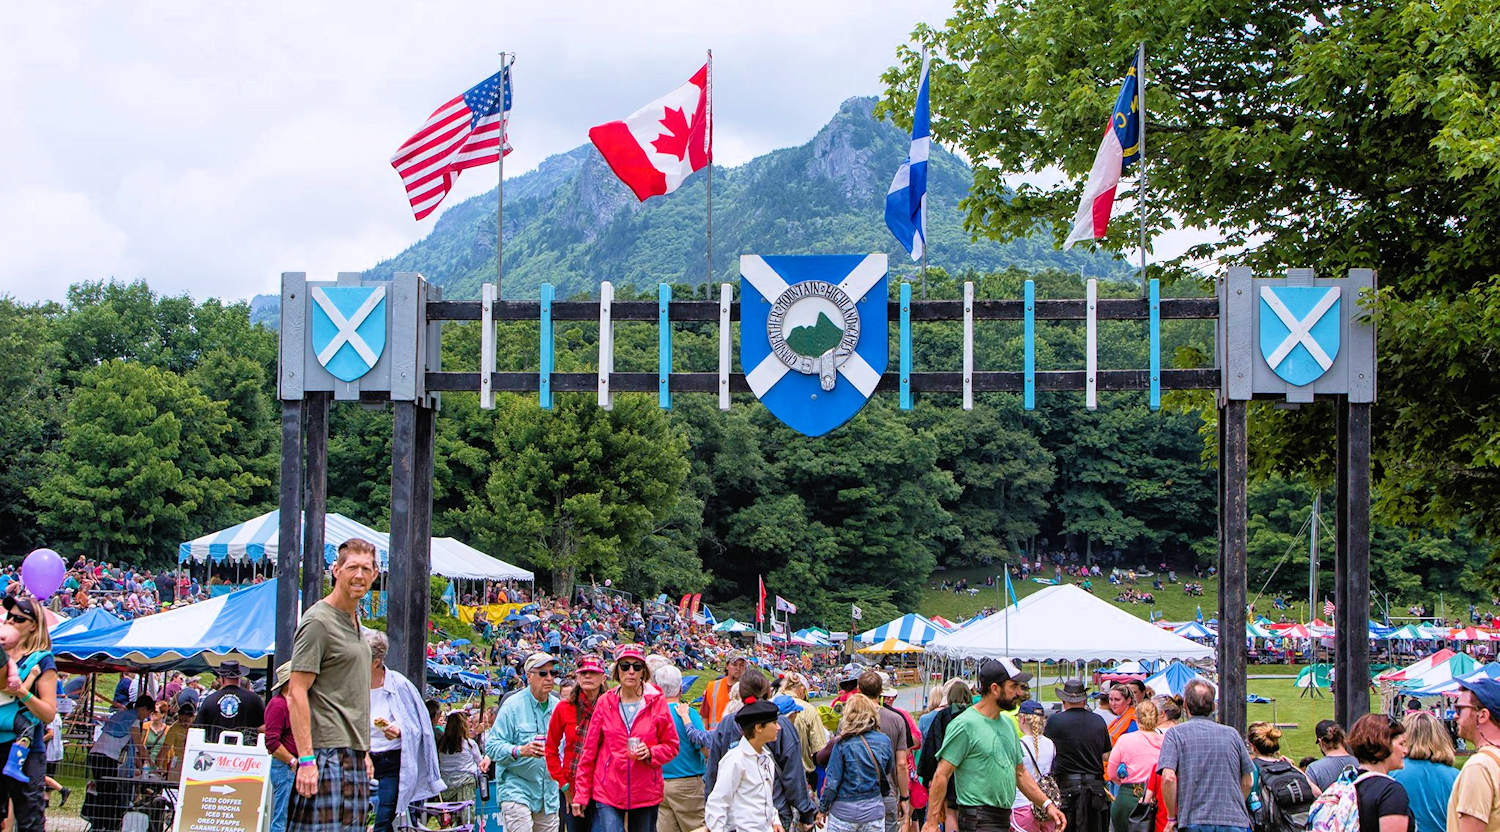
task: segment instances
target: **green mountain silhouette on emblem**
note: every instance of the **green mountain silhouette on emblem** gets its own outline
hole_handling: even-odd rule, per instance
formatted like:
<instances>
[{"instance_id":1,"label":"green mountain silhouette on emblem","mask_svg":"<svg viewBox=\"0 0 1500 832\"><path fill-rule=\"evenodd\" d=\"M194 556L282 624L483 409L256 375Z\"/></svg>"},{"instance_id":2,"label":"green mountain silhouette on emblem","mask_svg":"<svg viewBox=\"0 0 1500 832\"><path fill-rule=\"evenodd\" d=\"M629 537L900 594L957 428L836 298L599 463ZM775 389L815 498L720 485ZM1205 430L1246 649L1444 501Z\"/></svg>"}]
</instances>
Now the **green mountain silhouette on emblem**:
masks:
<instances>
[{"instance_id":1,"label":"green mountain silhouette on emblem","mask_svg":"<svg viewBox=\"0 0 1500 832\"><path fill-rule=\"evenodd\" d=\"M837 346L843 335L843 330L824 313L820 312L816 324L811 326L794 327L785 338L786 344L797 353L807 357L816 358Z\"/></svg>"}]
</instances>

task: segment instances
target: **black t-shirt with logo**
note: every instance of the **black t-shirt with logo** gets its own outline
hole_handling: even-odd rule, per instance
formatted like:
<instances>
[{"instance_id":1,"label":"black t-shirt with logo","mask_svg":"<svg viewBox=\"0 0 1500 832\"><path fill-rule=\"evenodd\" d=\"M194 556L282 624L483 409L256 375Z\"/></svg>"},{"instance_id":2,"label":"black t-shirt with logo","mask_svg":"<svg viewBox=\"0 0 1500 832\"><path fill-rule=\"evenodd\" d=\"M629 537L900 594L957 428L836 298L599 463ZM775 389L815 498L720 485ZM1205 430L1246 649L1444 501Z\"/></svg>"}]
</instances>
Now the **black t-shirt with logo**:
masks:
<instances>
[{"instance_id":1,"label":"black t-shirt with logo","mask_svg":"<svg viewBox=\"0 0 1500 832\"><path fill-rule=\"evenodd\" d=\"M250 690L232 685L211 692L201 700L192 726L205 729L206 740L216 742L223 731L244 731L246 742L253 742L253 737L264 726L264 705L260 696Z\"/></svg>"}]
</instances>

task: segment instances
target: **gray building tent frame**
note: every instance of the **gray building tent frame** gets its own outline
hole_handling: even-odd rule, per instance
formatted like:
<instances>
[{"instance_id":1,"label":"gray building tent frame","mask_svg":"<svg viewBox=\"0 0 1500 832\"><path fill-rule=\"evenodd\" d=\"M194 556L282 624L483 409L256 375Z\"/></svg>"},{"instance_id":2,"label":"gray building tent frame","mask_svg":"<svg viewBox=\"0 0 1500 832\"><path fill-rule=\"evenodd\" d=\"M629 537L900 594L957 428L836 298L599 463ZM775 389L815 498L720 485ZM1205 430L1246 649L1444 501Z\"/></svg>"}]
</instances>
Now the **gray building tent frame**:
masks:
<instances>
[{"instance_id":1,"label":"gray building tent frame","mask_svg":"<svg viewBox=\"0 0 1500 832\"><path fill-rule=\"evenodd\" d=\"M1215 390L1218 395L1218 564L1220 633L1243 633L1246 624L1248 508L1248 405L1255 398L1299 403L1331 398L1336 408L1336 680L1369 679L1368 638L1371 410L1375 396L1375 325L1359 308L1359 293L1375 287L1374 271L1352 269L1346 277L1321 281L1308 269L1290 269L1285 277L1258 279L1247 268L1231 268L1217 282L1217 298L1118 299L978 300L925 300L889 303L891 321L1024 320L1083 321L1092 313L1099 320L1216 320L1216 367L1212 369L1162 369L1156 381L1163 390ZM360 273L339 273L336 283L313 284L300 272L283 274L279 391L282 404L281 509L283 563L302 567L277 569L277 661L288 659L299 610L319 599L323 580L323 521L327 498L328 418L333 401L389 403L394 407L388 629L391 642L388 665L411 678L423 673L428 619L434 435L440 392L480 392L480 373L442 370L439 331L443 321L508 321L537 320L542 310L538 301L443 301L440 290L414 273L398 273L389 281L364 281ZM1314 383L1297 388L1276 377L1257 349L1261 286L1340 286L1342 343L1331 368ZM352 384L335 380L317 363L308 333L309 293L316 285L367 286L386 286L388 342L377 364ZM1243 731L1246 721L1246 644L1243 638L1220 638L1217 657L1220 676L1219 720ZM963 392L967 380L976 392L1022 392L1027 382L1023 371L955 372L910 372L907 378L911 392ZM1035 390L1082 391L1091 385L1103 391L1148 390L1153 384L1151 370L1098 370L1091 381L1086 370L1036 370ZM1347 725L1368 711L1368 685L1335 684L1335 718ZM720 322L720 301L669 301L668 322ZM720 375L714 372L671 372L668 385L673 393L720 393ZM616 393L660 391L658 373L607 373L608 388ZM598 372L550 374L550 387L556 393L595 393L601 384ZM552 321L599 321L599 301L567 301L550 304ZM612 321L660 321L658 301L613 301ZM538 373L489 372L491 391L538 392ZM882 376L877 392L899 391L902 377L893 370ZM750 392L742 372L728 376L730 392Z\"/></svg>"}]
</instances>

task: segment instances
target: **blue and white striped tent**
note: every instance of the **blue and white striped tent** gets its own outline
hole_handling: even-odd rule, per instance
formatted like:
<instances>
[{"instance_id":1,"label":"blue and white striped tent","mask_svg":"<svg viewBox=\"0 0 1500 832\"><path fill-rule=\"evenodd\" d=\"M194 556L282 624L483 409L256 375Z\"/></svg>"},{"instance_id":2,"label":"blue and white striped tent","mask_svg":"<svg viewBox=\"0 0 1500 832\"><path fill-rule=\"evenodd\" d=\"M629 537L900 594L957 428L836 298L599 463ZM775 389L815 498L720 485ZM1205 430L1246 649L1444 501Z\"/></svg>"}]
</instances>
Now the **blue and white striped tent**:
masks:
<instances>
[{"instance_id":1,"label":"blue and white striped tent","mask_svg":"<svg viewBox=\"0 0 1500 832\"><path fill-rule=\"evenodd\" d=\"M52 651L59 660L115 668L157 671L179 669L193 673L213 668L231 659L246 667L264 669L274 648L275 632L276 582L268 581L251 587L130 621L53 639Z\"/></svg>"},{"instance_id":2,"label":"blue and white striped tent","mask_svg":"<svg viewBox=\"0 0 1500 832\"><path fill-rule=\"evenodd\" d=\"M1217 638L1217 633L1213 630L1195 621L1189 621L1177 627L1173 630L1173 634L1190 639L1212 639Z\"/></svg>"},{"instance_id":3,"label":"blue and white striped tent","mask_svg":"<svg viewBox=\"0 0 1500 832\"><path fill-rule=\"evenodd\" d=\"M211 560L216 563L231 562L276 563L279 549L279 509L223 530L179 544L179 562ZM330 512L325 517L324 554L326 562L330 564L336 559L338 545L347 539L359 537L376 545L381 571L388 571L388 535L361 524L339 514Z\"/></svg>"},{"instance_id":4,"label":"blue and white striped tent","mask_svg":"<svg viewBox=\"0 0 1500 832\"><path fill-rule=\"evenodd\" d=\"M50 629L49 634L53 640L63 637L119 624L123 620L99 607L93 607L79 615L60 622L57 626Z\"/></svg>"},{"instance_id":5,"label":"blue and white striped tent","mask_svg":"<svg viewBox=\"0 0 1500 832\"><path fill-rule=\"evenodd\" d=\"M862 633L855 637L857 642L868 644L878 643L890 638L895 638L917 645L925 645L939 635L948 632L919 614L909 613L888 623Z\"/></svg>"}]
</instances>

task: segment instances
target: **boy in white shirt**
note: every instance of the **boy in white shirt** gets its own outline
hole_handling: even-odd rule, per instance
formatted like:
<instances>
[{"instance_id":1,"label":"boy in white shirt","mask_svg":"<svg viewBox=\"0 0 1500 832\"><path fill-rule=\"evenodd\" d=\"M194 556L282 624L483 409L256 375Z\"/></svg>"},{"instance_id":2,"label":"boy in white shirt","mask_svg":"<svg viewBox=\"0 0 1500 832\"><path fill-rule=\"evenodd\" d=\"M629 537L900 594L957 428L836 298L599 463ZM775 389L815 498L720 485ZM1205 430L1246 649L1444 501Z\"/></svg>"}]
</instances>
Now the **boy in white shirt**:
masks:
<instances>
[{"instance_id":1,"label":"boy in white shirt","mask_svg":"<svg viewBox=\"0 0 1500 832\"><path fill-rule=\"evenodd\" d=\"M719 764L717 779L704 807L707 832L784 832L773 799L773 787L776 776L774 759L765 747L776 738L779 730L777 707L771 702L750 697L733 716L745 739L725 753Z\"/></svg>"}]
</instances>

